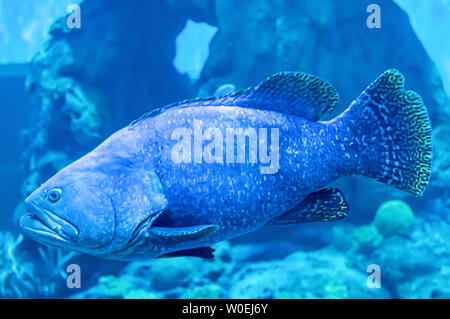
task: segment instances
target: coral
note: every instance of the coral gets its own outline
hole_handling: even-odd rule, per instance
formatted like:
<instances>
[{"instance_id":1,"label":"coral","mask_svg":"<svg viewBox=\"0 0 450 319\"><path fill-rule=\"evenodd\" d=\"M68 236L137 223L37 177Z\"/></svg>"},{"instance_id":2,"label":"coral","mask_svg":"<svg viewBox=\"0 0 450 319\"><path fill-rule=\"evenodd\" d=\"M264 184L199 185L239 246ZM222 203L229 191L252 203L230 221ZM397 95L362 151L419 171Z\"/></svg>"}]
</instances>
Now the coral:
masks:
<instances>
[{"instance_id":1,"label":"coral","mask_svg":"<svg viewBox=\"0 0 450 319\"><path fill-rule=\"evenodd\" d=\"M199 260L195 260L191 258L185 258L184 260L182 259L177 260L163 259L157 261L153 263L152 268L152 272L147 280L151 281L152 287L157 290L169 290L177 286L187 286L195 273L198 266Z\"/></svg>"},{"instance_id":2,"label":"coral","mask_svg":"<svg viewBox=\"0 0 450 319\"><path fill-rule=\"evenodd\" d=\"M159 296L157 294L143 290L144 289L135 289L137 290L132 290L124 294L123 297L125 299L157 299Z\"/></svg>"},{"instance_id":3,"label":"coral","mask_svg":"<svg viewBox=\"0 0 450 319\"><path fill-rule=\"evenodd\" d=\"M79 254L75 252L49 246L39 246L37 249L40 256L47 270L45 270L49 277L59 278L66 279L67 275L66 271L66 267L69 261ZM54 286L52 286L52 290L50 293L54 294ZM53 280L54 283L57 280Z\"/></svg>"},{"instance_id":4,"label":"coral","mask_svg":"<svg viewBox=\"0 0 450 319\"><path fill-rule=\"evenodd\" d=\"M374 225L364 226L354 229L354 238L359 238L355 249L345 247L339 251L330 245L322 249L306 251L299 250L284 257L273 251L277 247L263 244L235 245L225 242L216 245L216 257L212 261L189 257L166 258L128 263L117 275L104 276L93 286L83 292L73 295L74 298L267 298L348 298L431 297L435 298L448 296L448 291L445 280L450 272L447 266L450 262L450 247L447 239L450 233L450 225L442 221L427 222L418 218L417 225L409 236L389 236L378 242L381 236ZM366 267L371 264L380 265L381 275L381 289L371 289L366 286L368 275ZM337 225L341 230L335 232L341 236L348 235L354 227ZM276 242L280 251L290 249L290 243ZM256 251L253 255L252 246Z\"/></svg>"},{"instance_id":5,"label":"coral","mask_svg":"<svg viewBox=\"0 0 450 319\"><path fill-rule=\"evenodd\" d=\"M123 298L132 299L145 297L148 298L158 298L158 295L152 293L147 291L145 286L145 282L131 275L124 274L124 275L118 277L111 275L104 276L99 278L98 284L86 290L71 296L71 298L95 298L99 299L112 298Z\"/></svg>"},{"instance_id":6,"label":"coral","mask_svg":"<svg viewBox=\"0 0 450 319\"><path fill-rule=\"evenodd\" d=\"M25 263L21 258L18 252L17 247L22 243L23 235L20 235L15 239L11 233L0 233L0 298L27 298L35 296L37 293L38 288L32 274L33 265L29 262Z\"/></svg>"},{"instance_id":7,"label":"coral","mask_svg":"<svg viewBox=\"0 0 450 319\"><path fill-rule=\"evenodd\" d=\"M397 286L399 283L413 279L418 276L430 273L437 270L439 268L436 256L431 247L424 246L419 242L414 242L402 237L395 236L390 238L385 239L382 245L371 254L367 260L380 266L385 281L392 286Z\"/></svg>"},{"instance_id":8,"label":"coral","mask_svg":"<svg viewBox=\"0 0 450 319\"><path fill-rule=\"evenodd\" d=\"M300 299L301 297L302 296L298 293L292 292L279 291L276 291L274 294L274 299Z\"/></svg>"},{"instance_id":9,"label":"coral","mask_svg":"<svg viewBox=\"0 0 450 319\"><path fill-rule=\"evenodd\" d=\"M23 239L22 233L16 239L11 233L7 233L0 232L0 297L7 298L44 298L53 297L61 292L61 288L65 285L65 279L67 275L65 271L66 264L76 255L76 253L45 246L46 247L38 247L38 251L40 258L33 257L27 250L22 247Z\"/></svg>"},{"instance_id":10,"label":"coral","mask_svg":"<svg viewBox=\"0 0 450 319\"><path fill-rule=\"evenodd\" d=\"M400 298L421 299L435 299L437 298L442 299L446 299L450 298L450 288L448 284L450 281L450 271L449 267L443 267L440 271L434 272L424 276L419 276L414 278L410 281L400 284L397 291Z\"/></svg>"},{"instance_id":11,"label":"coral","mask_svg":"<svg viewBox=\"0 0 450 319\"><path fill-rule=\"evenodd\" d=\"M249 264L243 267L231 278L230 293L230 298L273 298L287 295L302 298L386 298L390 296L389 292L385 289L370 289L365 286L367 275L347 265L346 258L343 254L333 249L328 248L311 252L296 252L283 259ZM340 280L336 280L338 274Z\"/></svg>"},{"instance_id":12,"label":"coral","mask_svg":"<svg viewBox=\"0 0 450 319\"><path fill-rule=\"evenodd\" d=\"M355 240L357 250L364 251L372 250L380 245L384 237L378 232L377 228L373 225L368 225L366 226L362 226L357 228L353 231L353 235Z\"/></svg>"},{"instance_id":13,"label":"coral","mask_svg":"<svg viewBox=\"0 0 450 319\"><path fill-rule=\"evenodd\" d=\"M375 216L374 220L374 224L380 234L384 236L401 235L408 236L410 233L415 220L414 214L410 206L404 202L399 200L391 200L382 204L378 209Z\"/></svg>"},{"instance_id":14,"label":"coral","mask_svg":"<svg viewBox=\"0 0 450 319\"><path fill-rule=\"evenodd\" d=\"M70 298L140 298L139 296L146 298L216 298L223 297L224 288L228 283L229 278L234 268L234 261L226 255L229 246L227 242L216 244L216 258L212 261L189 257L163 258L132 262L126 265L115 275L106 275L99 278L97 283L82 292L73 294Z\"/></svg>"},{"instance_id":15,"label":"coral","mask_svg":"<svg viewBox=\"0 0 450 319\"><path fill-rule=\"evenodd\" d=\"M184 299L217 299L221 297L222 297L222 291L223 289L219 285L211 283L204 283L204 284L190 288L186 289L186 291L182 294L181 298Z\"/></svg>"},{"instance_id":16,"label":"coral","mask_svg":"<svg viewBox=\"0 0 450 319\"><path fill-rule=\"evenodd\" d=\"M442 220L425 220L419 217L416 221L416 226L409 236L388 236L374 249L359 250L356 255L347 255L348 261L356 267L361 268L370 264L376 264L380 267L381 275L381 285L389 290L392 296L396 298L436 298L448 295L447 283L448 271L447 266L450 262L450 245L448 241L450 234L450 225Z\"/></svg>"},{"instance_id":17,"label":"coral","mask_svg":"<svg viewBox=\"0 0 450 319\"><path fill-rule=\"evenodd\" d=\"M348 287L343 283L339 281L331 281L325 285L324 290L325 294L324 297L328 299L343 299L348 298Z\"/></svg>"},{"instance_id":18,"label":"coral","mask_svg":"<svg viewBox=\"0 0 450 319\"><path fill-rule=\"evenodd\" d=\"M215 256L214 260L205 260L197 258L182 257L176 258L161 258L153 260L133 262L123 269L123 273L145 278L152 290L157 291L170 291L179 287L187 288L198 283L199 280L219 281L222 276L225 278L231 272L234 263L227 255L226 249L229 245L226 241L215 245Z\"/></svg>"}]
</instances>

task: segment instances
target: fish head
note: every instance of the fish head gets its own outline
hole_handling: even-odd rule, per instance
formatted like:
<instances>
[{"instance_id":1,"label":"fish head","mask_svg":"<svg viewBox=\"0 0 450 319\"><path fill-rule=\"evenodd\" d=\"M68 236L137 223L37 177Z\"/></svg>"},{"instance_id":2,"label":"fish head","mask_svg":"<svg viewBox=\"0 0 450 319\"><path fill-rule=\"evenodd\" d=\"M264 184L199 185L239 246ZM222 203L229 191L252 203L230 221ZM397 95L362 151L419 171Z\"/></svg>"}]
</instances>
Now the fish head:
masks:
<instances>
[{"instance_id":1,"label":"fish head","mask_svg":"<svg viewBox=\"0 0 450 319\"><path fill-rule=\"evenodd\" d=\"M155 172L151 168L139 166L133 161L125 157L102 153L98 154L94 152L78 160L60 171L37 189L25 200L28 213L21 217L20 225L23 232L38 242L68 249L107 259L125 259L131 257L142 244L147 230L161 213L167 208L167 201L163 191L161 182Z\"/></svg>"},{"instance_id":2,"label":"fish head","mask_svg":"<svg viewBox=\"0 0 450 319\"><path fill-rule=\"evenodd\" d=\"M23 232L38 242L50 245L74 250L94 255L102 254L105 248L113 241L115 234L115 221L116 217L114 204L108 192L111 176L99 168L99 164L81 159L58 172L27 197L25 201L28 212L20 219L20 226Z\"/></svg>"}]
</instances>

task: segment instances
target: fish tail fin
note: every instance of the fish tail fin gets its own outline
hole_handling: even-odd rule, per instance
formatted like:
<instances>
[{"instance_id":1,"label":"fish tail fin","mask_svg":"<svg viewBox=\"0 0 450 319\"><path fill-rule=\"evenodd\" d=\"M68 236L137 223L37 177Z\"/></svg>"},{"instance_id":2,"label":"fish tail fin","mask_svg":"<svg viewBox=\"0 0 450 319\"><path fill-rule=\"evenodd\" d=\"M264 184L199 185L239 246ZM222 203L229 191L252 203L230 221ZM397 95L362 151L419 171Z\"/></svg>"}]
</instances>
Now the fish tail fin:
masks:
<instances>
[{"instance_id":1,"label":"fish tail fin","mask_svg":"<svg viewBox=\"0 0 450 319\"><path fill-rule=\"evenodd\" d=\"M351 130L356 142L360 159L356 173L370 177L407 192L416 195L421 195L429 182L431 167L432 155L431 126L427 111L420 96L415 91L404 91L404 77L398 70L387 70L364 91L352 104L342 117Z\"/></svg>"}]
</instances>

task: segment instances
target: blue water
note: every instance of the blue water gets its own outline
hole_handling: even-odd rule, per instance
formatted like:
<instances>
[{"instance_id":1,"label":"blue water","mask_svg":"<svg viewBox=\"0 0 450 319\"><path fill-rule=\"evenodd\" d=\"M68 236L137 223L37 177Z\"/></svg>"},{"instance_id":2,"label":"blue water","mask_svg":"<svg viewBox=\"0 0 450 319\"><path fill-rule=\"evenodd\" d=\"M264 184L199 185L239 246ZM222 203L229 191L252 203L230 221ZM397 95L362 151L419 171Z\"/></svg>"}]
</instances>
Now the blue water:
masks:
<instances>
[{"instance_id":1,"label":"blue water","mask_svg":"<svg viewBox=\"0 0 450 319\"><path fill-rule=\"evenodd\" d=\"M446 0L379 0L379 28L370 28L366 21L372 13L366 10L372 1L341 0L269 1L256 0L154 1L97 0L69 1L0 0L0 199L0 298L450 298L450 200L450 146L449 141L450 93L450 3ZM58 171L89 151L113 133L148 111L183 99L210 96L220 89L233 87L244 89L279 71L290 70L316 74L333 84L340 93L340 103L333 116L339 115L377 75L390 68L396 68L405 75L407 88L419 93L427 106L433 128L433 159L431 180L423 196L415 197L364 177L345 177L332 184L343 191L349 203L351 213L344 220L333 223L313 223L266 228L214 245L215 258L211 260L189 257L164 258L130 262L109 261L40 244L21 233L18 225L19 217L27 211L23 199Z\"/></svg>"}]
</instances>

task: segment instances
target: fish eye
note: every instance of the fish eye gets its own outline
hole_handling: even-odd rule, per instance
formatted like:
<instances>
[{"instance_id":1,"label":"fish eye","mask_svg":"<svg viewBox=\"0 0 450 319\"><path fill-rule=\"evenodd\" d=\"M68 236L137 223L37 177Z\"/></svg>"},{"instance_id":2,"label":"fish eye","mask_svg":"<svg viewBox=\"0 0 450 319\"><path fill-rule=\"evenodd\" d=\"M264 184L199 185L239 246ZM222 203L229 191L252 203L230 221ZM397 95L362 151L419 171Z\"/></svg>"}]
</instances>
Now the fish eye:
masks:
<instances>
[{"instance_id":1,"label":"fish eye","mask_svg":"<svg viewBox=\"0 0 450 319\"><path fill-rule=\"evenodd\" d=\"M61 193L62 193L61 189L57 188L53 188L55 189L51 189L48 193L47 196L50 202L54 203L58 201L61 197Z\"/></svg>"}]
</instances>

